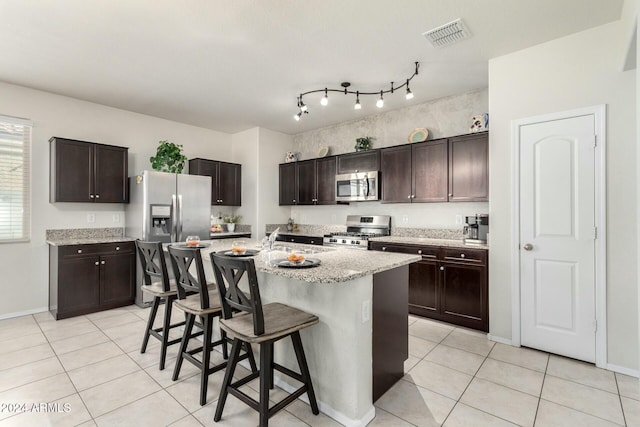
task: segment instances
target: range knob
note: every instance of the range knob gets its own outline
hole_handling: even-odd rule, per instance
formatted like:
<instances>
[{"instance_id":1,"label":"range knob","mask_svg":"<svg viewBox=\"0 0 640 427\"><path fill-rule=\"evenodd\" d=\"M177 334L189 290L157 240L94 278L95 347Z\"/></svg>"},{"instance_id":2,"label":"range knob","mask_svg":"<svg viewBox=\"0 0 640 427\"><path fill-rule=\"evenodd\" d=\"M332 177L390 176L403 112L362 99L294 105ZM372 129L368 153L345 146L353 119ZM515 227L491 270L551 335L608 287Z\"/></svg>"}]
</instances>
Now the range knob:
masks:
<instances>
[{"instance_id":1,"label":"range knob","mask_svg":"<svg viewBox=\"0 0 640 427\"><path fill-rule=\"evenodd\" d=\"M343 244L346 244L347 242L344 238L342 241Z\"/></svg>"}]
</instances>

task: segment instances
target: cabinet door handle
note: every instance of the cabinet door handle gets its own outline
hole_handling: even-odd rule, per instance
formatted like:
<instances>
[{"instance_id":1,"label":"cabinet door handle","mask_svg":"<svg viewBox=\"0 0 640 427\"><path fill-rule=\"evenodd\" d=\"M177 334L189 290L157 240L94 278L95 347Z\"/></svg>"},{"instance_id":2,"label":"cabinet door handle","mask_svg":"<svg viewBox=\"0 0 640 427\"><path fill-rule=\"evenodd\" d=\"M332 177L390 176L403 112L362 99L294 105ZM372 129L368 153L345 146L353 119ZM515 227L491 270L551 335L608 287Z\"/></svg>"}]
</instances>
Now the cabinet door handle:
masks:
<instances>
[{"instance_id":1,"label":"cabinet door handle","mask_svg":"<svg viewBox=\"0 0 640 427\"><path fill-rule=\"evenodd\" d=\"M411 195L412 200L414 197L415 199L415 195Z\"/></svg>"},{"instance_id":2,"label":"cabinet door handle","mask_svg":"<svg viewBox=\"0 0 640 427\"><path fill-rule=\"evenodd\" d=\"M387 247L382 247L382 251L386 251L387 249Z\"/></svg>"},{"instance_id":3,"label":"cabinet door handle","mask_svg":"<svg viewBox=\"0 0 640 427\"><path fill-rule=\"evenodd\" d=\"M313 244L316 242L313 240L311 240L310 243Z\"/></svg>"},{"instance_id":4,"label":"cabinet door handle","mask_svg":"<svg viewBox=\"0 0 640 427\"><path fill-rule=\"evenodd\" d=\"M450 193L449 192L448 197L453 197L453 195L454 194Z\"/></svg>"},{"instance_id":5,"label":"cabinet door handle","mask_svg":"<svg viewBox=\"0 0 640 427\"><path fill-rule=\"evenodd\" d=\"M417 253L421 255L422 255L423 251L422 250L418 250Z\"/></svg>"},{"instance_id":6,"label":"cabinet door handle","mask_svg":"<svg viewBox=\"0 0 640 427\"><path fill-rule=\"evenodd\" d=\"M95 196L96 199L100 197L97 193Z\"/></svg>"},{"instance_id":7,"label":"cabinet door handle","mask_svg":"<svg viewBox=\"0 0 640 427\"><path fill-rule=\"evenodd\" d=\"M411 195L408 195L408 199L411 199Z\"/></svg>"},{"instance_id":8,"label":"cabinet door handle","mask_svg":"<svg viewBox=\"0 0 640 427\"><path fill-rule=\"evenodd\" d=\"M81 254L79 253L82 253L82 251L83 250L79 249L78 248L77 253Z\"/></svg>"},{"instance_id":9,"label":"cabinet door handle","mask_svg":"<svg viewBox=\"0 0 640 427\"><path fill-rule=\"evenodd\" d=\"M460 256L461 258L465 258L465 254L463 252Z\"/></svg>"},{"instance_id":10,"label":"cabinet door handle","mask_svg":"<svg viewBox=\"0 0 640 427\"><path fill-rule=\"evenodd\" d=\"M98 260L97 262L96 260L95 265L98 266L99 264Z\"/></svg>"},{"instance_id":11,"label":"cabinet door handle","mask_svg":"<svg viewBox=\"0 0 640 427\"><path fill-rule=\"evenodd\" d=\"M88 196L92 199L95 197L93 196L95 195L91 194Z\"/></svg>"},{"instance_id":12,"label":"cabinet door handle","mask_svg":"<svg viewBox=\"0 0 640 427\"><path fill-rule=\"evenodd\" d=\"M118 246L117 245L115 249L116 251L120 250L120 247Z\"/></svg>"},{"instance_id":13,"label":"cabinet door handle","mask_svg":"<svg viewBox=\"0 0 640 427\"><path fill-rule=\"evenodd\" d=\"M440 270L443 271L445 270L445 267L444 266L440 266Z\"/></svg>"},{"instance_id":14,"label":"cabinet door handle","mask_svg":"<svg viewBox=\"0 0 640 427\"><path fill-rule=\"evenodd\" d=\"M223 201L224 200L220 199L219 202L222 203Z\"/></svg>"},{"instance_id":15,"label":"cabinet door handle","mask_svg":"<svg viewBox=\"0 0 640 427\"><path fill-rule=\"evenodd\" d=\"M104 265L106 263L103 259L103 261L101 261L101 264Z\"/></svg>"}]
</instances>

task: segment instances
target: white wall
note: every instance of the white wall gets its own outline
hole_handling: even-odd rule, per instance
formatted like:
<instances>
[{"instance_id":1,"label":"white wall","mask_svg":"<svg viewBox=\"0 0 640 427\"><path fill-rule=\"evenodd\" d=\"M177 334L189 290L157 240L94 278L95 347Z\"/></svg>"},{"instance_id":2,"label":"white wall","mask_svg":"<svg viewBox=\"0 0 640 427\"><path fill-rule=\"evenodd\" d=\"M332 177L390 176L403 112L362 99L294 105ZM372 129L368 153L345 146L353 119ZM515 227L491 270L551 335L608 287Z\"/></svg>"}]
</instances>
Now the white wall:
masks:
<instances>
[{"instance_id":1,"label":"white wall","mask_svg":"<svg viewBox=\"0 0 640 427\"><path fill-rule=\"evenodd\" d=\"M279 207L279 185L278 164L283 162L286 152L293 149L292 136L262 128L253 128L233 135L233 161L242 164L242 206L237 209L237 213L243 216L241 223L252 225L252 237L258 241L264 237L266 223L285 223L291 213L289 207Z\"/></svg>"},{"instance_id":2,"label":"white wall","mask_svg":"<svg viewBox=\"0 0 640 427\"><path fill-rule=\"evenodd\" d=\"M295 151L300 153L300 159L314 158L320 146L328 146L331 154L342 154L354 151L355 139L362 136L370 136L374 138L371 148L380 148L408 143L407 138L410 132L417 127L426 127L430 133L429 140L469 133L471 116L488 112L488 91L483 89L463 94L447 97L331 126L295 135L294 140ZM291 216L297 224L345 224L347 215L356 214L392 215L392 227L447 228L459 228L463 226L456 223L456 215L473 215L477 213L489 213L489 203L415 203L384 204L377 202L356 202L349 205L325 206L295 206L291 208ZM314 120L312 115L304 120Z\"/></svg>"},{"instance_id":3,"label":"white wall","mask_svg":"<svg viewBox=\"0 0 640 427\"><path fill-rule=\"evenodd\" d=\"M63 203L52 204L48 203L49 191L49 137L56 136L129 147L129 175L135 174L140 170L150 168L148 158L154 154L159 140L166 139L178 144L184 144L184 153L188 158L199 157L231 161L231 135L143 115L18 86L0 83L0 114L31 119L33 123L32 152L32 235L30 243L0 244L0 264L1 278L0 318L15 313L48 308L48 248L45 242L45 229L61 228L124 227L124 205L119 204ZM95 213L95 223L86 223L87 213ZM113 213L120 214L120 222L113 223Z\"/></svg>"},{"instance_id":4,"label":"white wall","mask_svg":"<svg viewBox=\"0 0 640 427\"><path fill-rule=\"evenodd\" d=\"M492 335L509 339L511 335L511 166L512 159L510 126L513 119L607 103L607 232L607 306L608 360L609 364L638 370L638 275L636 266L637 258L637 211L635 70L622 72L624 52L624 27L619 21L491 60L489 64L489 109L491 120L490 149L490 182L491 249L489 273L490 293L490 331Z\"/></svg>"}]
</instances>

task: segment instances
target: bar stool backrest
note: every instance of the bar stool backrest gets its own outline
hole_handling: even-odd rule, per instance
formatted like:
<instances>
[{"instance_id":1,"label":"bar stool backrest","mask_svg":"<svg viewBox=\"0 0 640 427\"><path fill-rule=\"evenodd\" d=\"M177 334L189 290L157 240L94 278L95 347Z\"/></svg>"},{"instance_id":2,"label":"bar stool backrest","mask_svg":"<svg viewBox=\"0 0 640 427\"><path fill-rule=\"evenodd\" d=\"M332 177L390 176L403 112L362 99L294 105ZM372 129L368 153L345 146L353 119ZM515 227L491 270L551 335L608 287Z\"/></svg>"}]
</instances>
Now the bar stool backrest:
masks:
<instances>
[{"instance_id":1,"label":"bar stool backrest","mask_svg":"<svg viewBox=\"0 0 640 427\"><path fill-rule=\"evenodd\" d=\"M210 255L219 292L222 306L223 318L227 319L233 317L233 311L241 311L251 313L253 317L254 335L264 335L264 318L258 283L254 262L253 258L237 259L222 255L218 255L212 252ZM239 282L246 271L249 285L249 298L239 287Z\"/></svg>"},{"instance_id":2,"label":"bar stool backrest","mask_svg":"<svg viewBox=\"0 0 640 427\"><path fill-rule=\"evenodd\" d=\"M148 242L137 239L135 242L139 255L140 262L142 267L144 284L149 285L155 282L159 282L153 278L159 278L164 292L168 292L170 289L170 282L165 258L161 242Z\"/></svg>"},{"instance_id":3,"label":"bar stool backrest","mask_svg":"<svg viewBox=\"0 0 640 427\"><path fill-rule=\"evenodd\" d=\"M181 248L169 245L168 249L170 256L176 279L178 299L185 299L187 295L194 293L199 294L200 303L202 309L210 308L210 304L206 278L204 271L200 249L196 248ZM193 264L196 274L195 276L189 271Z\"/></svg>"}]
</instances>

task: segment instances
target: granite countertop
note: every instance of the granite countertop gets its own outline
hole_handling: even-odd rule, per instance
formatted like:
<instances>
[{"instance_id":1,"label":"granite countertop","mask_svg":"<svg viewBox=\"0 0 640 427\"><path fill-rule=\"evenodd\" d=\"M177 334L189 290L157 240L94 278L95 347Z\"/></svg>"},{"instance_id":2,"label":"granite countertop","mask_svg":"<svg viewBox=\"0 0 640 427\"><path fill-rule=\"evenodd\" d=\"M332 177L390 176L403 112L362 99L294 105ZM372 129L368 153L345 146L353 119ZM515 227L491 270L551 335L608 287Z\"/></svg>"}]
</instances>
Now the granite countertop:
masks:
<instances>
[{"instance_id":1,"label":"granite countertop","mask_svg":"<svg viewBox=\"0 0 640 427\"><path fill-rule=\"evenodd\" d=\"M445 239L440 239L417 237L391 236L385 236L383 237L377 237L369 239L369 241L378 242L382 242L404 244L424 245L433 246L449 247L469 249L480 249L489 250L489 244L465 244L463 240Z\"/></svg>"},{"instance_id":2,"label":"granite countertop","mask_svg":"<svg viewBox=\"0 0 640 427\"><path fill-rule=\"evenodd\" d=\"M127 242L131 242L136 240L135 238L124 236L120 236L116 237L88 237L84 238L80 237L58 238L51 238L46 241L46 243L52 246L61 246L76 245L93 244L108 243Z\"/></svg>"},{"instance_id":3,"label":"granite countertop","mask_svg":"<svg viewBox=\"0 0 640 427\"><path fill-rule=\"evenodd\" d=\"M278 235L286 235L297 236L316 237L321 238L325 235L319 232L311 232L307 230L302 230L304 231L282 231L278 232ZM265 234L268 236L270 233Z\"/></svg>"},{"instance_id":4,"label":"granite countertop","mask_svg":"<svg viewBox=\"0 0 640 427\"><path fill-rule=\"evenodd\" d=\"M345 282L416 262L421 260L421 256L396 253L391 253L344 248L328 248L320 246L286 243L288 244L276 244L275 249L283 249L273 256L285 258L287 254L284 249L291 248L300 250L304 249L317 252L307 256L311 258L315 258L321 260L321 266L303 269L271 267L266 259L266 254L260 253L254 257L256 269L258 271L311 283L334 283ZM202 254L208 261L210 251L230 250L232 241L231 239L209 241L210 246L202 250Z\"/></svg>"}]
</instances>

